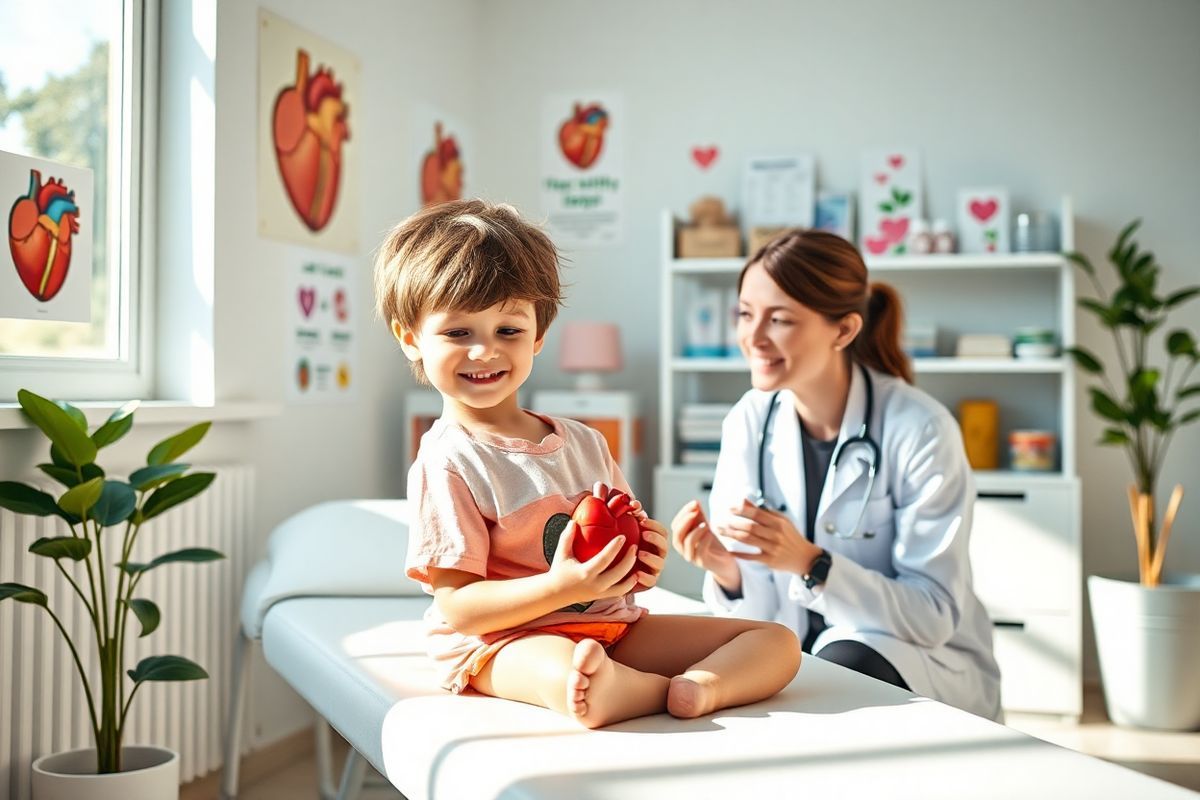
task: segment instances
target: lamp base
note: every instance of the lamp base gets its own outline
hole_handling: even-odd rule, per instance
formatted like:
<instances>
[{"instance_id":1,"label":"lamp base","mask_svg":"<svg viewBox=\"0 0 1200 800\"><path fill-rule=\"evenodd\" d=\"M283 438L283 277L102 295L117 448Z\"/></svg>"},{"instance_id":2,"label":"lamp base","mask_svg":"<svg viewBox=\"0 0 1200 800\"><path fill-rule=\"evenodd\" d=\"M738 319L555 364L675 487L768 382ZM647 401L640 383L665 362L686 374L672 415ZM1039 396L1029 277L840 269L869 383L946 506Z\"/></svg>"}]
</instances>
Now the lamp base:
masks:
<instances>
[{"instance_id":1,"label":"lamp base","mask_svg":"<svg viewBox=\"0 0 1200 800\"><path fill-rule=\"evenodd\" d=\"M595 372L581 372L576 374L575 383L574 388L578 391L598 391L604 388L603 381L601 373Z\"/></svg>"}]
</instances>

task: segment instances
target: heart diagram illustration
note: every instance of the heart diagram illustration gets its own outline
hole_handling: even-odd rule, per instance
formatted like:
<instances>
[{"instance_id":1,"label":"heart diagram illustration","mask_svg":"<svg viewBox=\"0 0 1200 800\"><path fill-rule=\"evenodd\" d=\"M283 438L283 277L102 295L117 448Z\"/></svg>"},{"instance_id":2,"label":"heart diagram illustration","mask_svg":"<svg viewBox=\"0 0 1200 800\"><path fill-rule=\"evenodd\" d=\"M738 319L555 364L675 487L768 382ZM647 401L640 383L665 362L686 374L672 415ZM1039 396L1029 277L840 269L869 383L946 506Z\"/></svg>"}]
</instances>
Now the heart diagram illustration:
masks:
<instances>
[{"instance_id":1,"label":"heart diagram illustration","mask_svg":"<svg viewBox=\"0 0 1200 800\"><path fill-rule=\"evenodd\" d=\"M719 149L715 146L707 147L693 147L691 152L692 158L697 165L702 169L706 169L714 163L719 154Z\"/></svg>"},{"instance_id":2,"label":"heart diagram illustration","mask_svg":"<svg viewBox=\"0 0 1200 800\"><path fill-rule=\"evenodd\" d=\"M276 97L273 113L273 139L279 171L292 206L303 222L312 232L319 232L328 224L334 212L340 183L344 143L351 138L348 123L349 107L342 97L343 86L335 81L332 71L323 66L310 75L308 53L300 48L297 52L295 83L282 89Z\"/></svg>"},{"instance_id":3,"label":"heart diagram illustration","mask_svg":"<svg viewBox=\"0 0 1200 800\"><path fill-rule=\"evenodd\" d=\"M434 147L426 153L421 166L421 199L423 206L427 206L461 199L463 190L463 165L458 146L454 136L444 136L442 124L438 121L435 125Z\"/></svg>"},{"instance_id":4,"label":"heart diagram illustration","mask_svg":"<svg viewBox=\"0 0 1200 800\"><path fill-rule=\"evenodd\" d=\"M43 302L51 300L63 286L70 267L73 236L79 232L79 208L75 201L75 193L60 180L51 178L43 185L39 170L31 169L28 194L17 199L9 214L9 242L12 258L21 282L34 298Z\"/></svg>"},{"instance_id":5,"label":"heart diagram illustration","mask_svg":"<svg viewBox=\"0 0 1200 800\"><path fill-rule=\"evenodd\" d=\"M576 103L571 117L562 123L559 129L559 146L565 158L575 166L581 169L588 169L597 159L601 152L608 123L608 112L598 104L591 104L586 106Z\"/></svg>"}]
</instances>

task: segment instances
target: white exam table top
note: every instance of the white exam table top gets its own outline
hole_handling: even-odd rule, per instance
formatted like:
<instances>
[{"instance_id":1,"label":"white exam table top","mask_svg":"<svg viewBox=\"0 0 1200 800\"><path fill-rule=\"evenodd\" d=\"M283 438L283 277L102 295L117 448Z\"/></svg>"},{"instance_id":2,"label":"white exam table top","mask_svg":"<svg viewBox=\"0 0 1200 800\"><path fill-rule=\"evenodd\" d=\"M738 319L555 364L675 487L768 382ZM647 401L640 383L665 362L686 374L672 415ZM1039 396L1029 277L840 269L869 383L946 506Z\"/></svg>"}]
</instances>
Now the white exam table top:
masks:
<instances>
[{"instance_id":1,"label":"white exam table top","mask_svg":"<svg viewBox=\"0 0 1200 800\"><path fill-rule=\"evenodd\" d=\"M1068 798L1079 797L1196 798L1191 791L1051 744L806 655L796 679L781 693L768 701L685 722L661 714L590 732L550 710L478 695L453 696L438 687L425 657L420 615L430 600L422 597L297 597L276 602L263 618L263 646L268 662L410 800L581 798L585 800L655 800L753 797L866 798ZM695 610L697 603L656 589L643 595L643 603L658 613Z\"/></svg>"}]
</instances>

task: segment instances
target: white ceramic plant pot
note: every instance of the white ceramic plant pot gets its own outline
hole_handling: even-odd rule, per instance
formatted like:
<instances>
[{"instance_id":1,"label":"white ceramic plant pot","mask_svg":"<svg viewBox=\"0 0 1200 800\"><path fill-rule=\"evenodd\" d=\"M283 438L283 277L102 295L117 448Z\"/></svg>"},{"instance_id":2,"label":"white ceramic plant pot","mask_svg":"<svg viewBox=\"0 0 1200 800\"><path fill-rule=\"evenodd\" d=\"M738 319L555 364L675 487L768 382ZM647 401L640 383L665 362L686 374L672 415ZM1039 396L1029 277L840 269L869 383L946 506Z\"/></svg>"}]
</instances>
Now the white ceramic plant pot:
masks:
<instances>
[{"instance_id":1,"label":"white ceramic plant pot","mask_svg":"<svg viewBox=\"0 0 1200 800\"><path fill-rule=\"evenodd\" d=\"M96 773L96 748L88 748L43 756L33 762L32 800L154 800L178 800L180 767L178 754L168 749L149 746L127 746L122 749L122 772L101 775Z\"/></svg>"},{"instance_id":2,"label":"white ceramic plant pot","mask_svg":"<svg viewBox=\"0 0 1200 800\"><path fill-rule=\"evenodd\" d=\"M1200 729L1200 682L1195 677L1200 664L1200 575L1166 576L1159 587L1147 588L1137 582L1093 575L1088 578L1089 595L1108 715L1117 725L1179 731Z\"/></svg>"}]
</instances>

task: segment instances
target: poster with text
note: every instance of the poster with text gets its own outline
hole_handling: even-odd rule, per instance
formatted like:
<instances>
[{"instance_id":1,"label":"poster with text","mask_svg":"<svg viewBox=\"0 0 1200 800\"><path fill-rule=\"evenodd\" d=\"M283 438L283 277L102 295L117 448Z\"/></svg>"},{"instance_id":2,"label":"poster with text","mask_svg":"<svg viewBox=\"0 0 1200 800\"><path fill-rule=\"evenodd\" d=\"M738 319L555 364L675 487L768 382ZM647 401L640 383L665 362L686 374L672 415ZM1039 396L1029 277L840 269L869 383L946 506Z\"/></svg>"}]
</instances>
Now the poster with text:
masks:
<instances>
[{"instance_id":1,"label":"poster with text","mask_svg":"<svg viewBox=\"0 0 1200 800\"><path fill-rule=\"evenodd\" d=\"M258 231L263 236L351 254L358 251L358 156L354 134L363 110L357 106L361 76L360 64L350 53L268 11L259 8L258 165Z\"/></svg>"},{"instance_id":2,"label":"poster with text","mask_svg":"<svg viewBox=\"0 0 1200 800\"><path fill-rule=\"evenodd\" d=\"M352 401L357 395L357 317L365 311L357 305L358 297L355 293L357 268L351 259L328 253L296 249L289 253L285 289L285 336L284 361L286 390L285 397L289 403L331 403Z\"/></svg>"},{"instance_id":3,"label":"poster with text","mask_svg":"<svg viewBox=\"0 0 1200 800\"><path fill-rule=\"evenodd\" d=\"M469 132L461 122L439 110L425 105L418 105L413 116L413 128L410 135L411 146L417 166L417 196L421 208L464 198L468 175L466 163L472 152Z\"/></svg>"},{"instance_id":4,"label":"poster with text","mask_svg":"<svg viewBox=\"0 0 1200 800\"><path fill-rule=\"evenodd\" d=\"M541 133L542 161L541 191L543 211L548 229L558 248L569 250L618 245L623 241L623 144L625 125L622 96L610 92L548 95L544 101Z\"/></svg>"},{"instance_id":5,"label":"poster with text","mask_svg":"<svg viewBox=\"0 0 1200 800\"><path fill-rule=\"evenodd\" d=\"M92 170L0 151L0 206L6 211L8 248L0 261L0 318L30 319L51 321L90 322L93 266L93 238L97 235ZM108 265L111 275L118 265Z\"/></svg>"}]
</instances>

